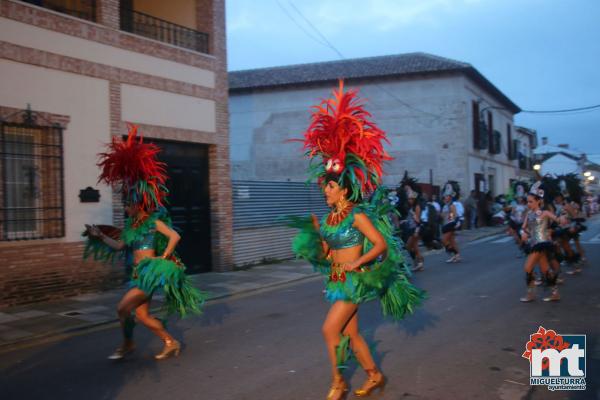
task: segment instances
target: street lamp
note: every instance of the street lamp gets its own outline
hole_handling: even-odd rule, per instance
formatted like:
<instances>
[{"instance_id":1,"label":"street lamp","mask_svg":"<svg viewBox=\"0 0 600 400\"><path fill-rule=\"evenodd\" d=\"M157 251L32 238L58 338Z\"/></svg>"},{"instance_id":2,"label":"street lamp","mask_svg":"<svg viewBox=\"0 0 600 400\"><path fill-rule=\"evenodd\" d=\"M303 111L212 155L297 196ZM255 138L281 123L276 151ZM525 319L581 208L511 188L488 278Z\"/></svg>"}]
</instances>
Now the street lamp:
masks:
<instances>
[{"instance_id":1,"label":"street lamp","mask_svg":"<svg viewBox=\"0 0 600 400\"><path fill-rule=\"evenodd\" d=\"M595 177L590 175L590 176L587 177L588 182L589 181L593 181L595 178Z\"/></svg>"},{"instance_id":2,"label":"street lamp","mask_svg":"<svg viewBox=\"0 0 600 400\"><path fill-rule=\"evenodd\" d=\"M590 172L592 171L587 171L582 174L586 177L590 177L592 173Z\"/></svg>"},{"instance_id":3,"label":"street lamp","mask_svg":"<svg viewBox=\"0 0 600 400\"><path fill-rule=\"evenodd\" d=\"M539 171L541 169L541 165L539 164L535 164L533 167L533 168L535 171Z\"/></svg>"}]
</instances>

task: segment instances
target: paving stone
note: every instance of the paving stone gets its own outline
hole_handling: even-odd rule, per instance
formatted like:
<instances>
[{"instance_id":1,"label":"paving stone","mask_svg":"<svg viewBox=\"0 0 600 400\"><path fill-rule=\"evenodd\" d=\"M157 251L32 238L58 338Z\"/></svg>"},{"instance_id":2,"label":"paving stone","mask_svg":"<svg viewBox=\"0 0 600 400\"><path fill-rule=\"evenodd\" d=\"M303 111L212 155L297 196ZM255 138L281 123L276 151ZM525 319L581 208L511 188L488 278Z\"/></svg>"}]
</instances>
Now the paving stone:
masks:
<instances>
[{"instance_id":1,"label":"paving stone","mask_svg":"<svg viewBox=\"0 0 600 400\"><path fill-rule=\"evenodd\" d=\"M19 339L23 339L34 335L34 333L28 331L17 329L8 329L6 330L0 331L0 340L5 341L10 341Z\"/></svg>"},{"instance_id":2,"label":"paving stone","mask_svg":"<svg viewBox=\"0 0 600 400\"><path fill-rule=\"evenodd\" d=\"M32 332L38 334L45 333L50 334L63 331L69 328L82 325L82 321L72 318L55 315L49 315L36 318L31 318L15 321L10 324L11 328Z\"/></svg>"},{"instance_id":3,"label":"paving stone","mask_svg":"<svg viewBox=\"0 0 600 400\"><path fill-rule=\"evenodd\" d=\"M24 311L13 314L11 315L19 319L34 318L47 315L50 314L49 312L33 309L32 310Z\"/></svg>"},{"instance_id":4,"label":"paving stone","mask_svg":"<svg viewBox=\"0 0 600 400\"><path fill-rule=\"evenodd\" d=\"M93 306L82 308L78 308L74 311L78 311L84 313L93 313L97 312L106 311L110 310L110 308L106 306L103 306L99 305L97 306Z\"/></svg>"},{"instance_id":5,"label":"paving stone","mask_svg":"<svg viewBox=\"0 0 600 400\"><path fill-rule=\"evenodd\" d=\"M12 321L18 320L19 318L11 314L5 313L0 312L0 323L4 323Z\"/></svg>"},{"instance_id":6,"label":"paving stone","mask_svg":"<svg viewBox=\"0 0 600 400\"><path fill-rule=\"evenodd\" d=\"M73 317L74 319L92 323L106 322L109 321L114 320L117 318L114 316L111 317L109 316L101 314L89 313L88 314L84 314L78 315Z\"/></svg>"}]
</instances>

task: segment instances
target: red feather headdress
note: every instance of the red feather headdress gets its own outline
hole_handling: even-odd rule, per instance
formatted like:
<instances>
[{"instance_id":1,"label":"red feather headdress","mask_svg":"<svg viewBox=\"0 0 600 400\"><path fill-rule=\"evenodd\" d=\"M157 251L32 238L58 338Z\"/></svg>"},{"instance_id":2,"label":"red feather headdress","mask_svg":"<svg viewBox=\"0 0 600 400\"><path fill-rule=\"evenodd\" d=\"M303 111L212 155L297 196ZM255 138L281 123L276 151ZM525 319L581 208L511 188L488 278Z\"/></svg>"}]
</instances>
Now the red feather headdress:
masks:
<instances>
[{"instance_id":1,"label":"red feather headdress","mask_svg":"<svg viewBox=\"0 0 600 400\"><path fill-rule=\"evenodd\" d=\"M125 141L118 137L113 137L111 143L107 144L108 152L98 154L100 159L98 165L102 170L98 182L103 182L111 185L120 184L128 204L132 204L139 210L149 212L163 206L165 198L168 193L165 184L167 178L165 164L158 161L157 155L160 151L159 147L150 143L144 143L142 135L137 136L137 126L129 125L128 137Z\"/></svg>"},{"instance_id":2,"label":"red feather headdress","mask_svg":"<svg viewBox=\"0 0 600 400\"><path fill-rule=\"evenodd\" d=\"M338 89L333 91L333 98L322 100L320 104L313 107L310 126L304 134L304 148L308 157L312 159L318 156L322 156L322 162L317 165L311 163L310 172L312 178L317 177L320 184L328 174L338 176L338 183L349 182L352 187L353 201L358 200L361 193L366 194L372 193L381 182L381 178L383 174L382 165L384 161L392 159L383 148L383 141L389 142L384 131L379 128L371 119L371 114L364 109L364 102L358 99L356 90L351 90L344 92L343 80L340 80Z\"/></svg>"}]
</instances>

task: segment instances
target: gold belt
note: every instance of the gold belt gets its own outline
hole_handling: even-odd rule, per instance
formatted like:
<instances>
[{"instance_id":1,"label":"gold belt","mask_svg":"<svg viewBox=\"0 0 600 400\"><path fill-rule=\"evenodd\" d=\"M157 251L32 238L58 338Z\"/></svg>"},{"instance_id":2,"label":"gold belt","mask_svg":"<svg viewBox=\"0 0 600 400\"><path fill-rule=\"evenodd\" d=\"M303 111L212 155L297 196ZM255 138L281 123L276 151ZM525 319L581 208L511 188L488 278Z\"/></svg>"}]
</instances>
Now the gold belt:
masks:
<instances>
[{"instance_id":1,"label":"gold belt","mask_svg":"<svg viewBox=\"0 0 600 400\"><path fill-rule=\"evenodd\" d=\"M344 264L340 263L332 263L331 266L329 279L334 282L340 281L342 283L346 281L346 272L344 269Z\"/></svg>"}]
</instances>

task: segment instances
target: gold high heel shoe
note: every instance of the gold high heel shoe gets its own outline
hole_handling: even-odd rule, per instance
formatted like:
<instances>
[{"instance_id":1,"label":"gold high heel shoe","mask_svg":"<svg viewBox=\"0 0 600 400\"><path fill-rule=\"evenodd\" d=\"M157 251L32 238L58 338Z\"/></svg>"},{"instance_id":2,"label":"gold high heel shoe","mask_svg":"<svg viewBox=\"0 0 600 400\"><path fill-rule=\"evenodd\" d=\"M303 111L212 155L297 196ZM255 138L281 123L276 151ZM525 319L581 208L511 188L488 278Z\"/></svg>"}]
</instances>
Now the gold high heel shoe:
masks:
<instances>
[{"instance_id":1,"label":"gold high heel shoe","mask_svg":"<svg viewBox=\"0 0 600 400\"><path fill-rule=\"evenodd\" d=\"M173 354L176 356L179 356L181 348L180 344L177 340L171 339L164 340L165 344L162 351L158 354L154 355L156 360L162 360L167 358Z\"/></svg>"},{"instance_id":2,"label":"gold high heel shoe","mask_svg":"<svg viewBox=\"0 0 600 400\"><path fill-rule=\"evenodd\" d=\"M348 393L348 388L347 384L342 377L340 377L335 379L328 393L326 400L340 400L346 397L347 391Z\"/></svg>"},{"instance_id":3,"label":"gold high heel shoe","mask_svg":"<svg viewBox=\"0 0 600 400\"><path fill-rule=\"evenodd\" d=\"M382 391L386 382L386 378L381 372L376 369L372 369L370 370L366 370L368 377L367 381L363 384L361 388L353 392L358 397L366 397L370 396L371 392L379 387Z\"/></svg>"},{"instance_id":4,"label":"gold high heel shoe","mask_svg":"<svg viewBox=\"0 0 600 400\"><path fill-rule=\"evenodd\" d=\"M131 343L126 343L116 349L114 353L108 357L108 359L113 360L118 360L122 359L127 355L131 353L135 350L135 346L132 341Z\"/></svg>"}]
</instances>

